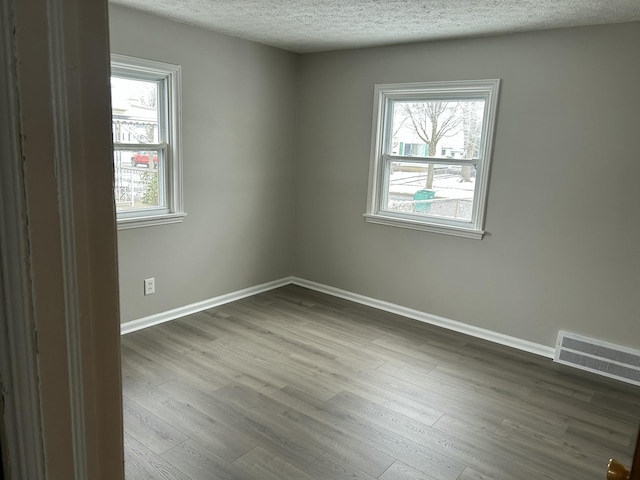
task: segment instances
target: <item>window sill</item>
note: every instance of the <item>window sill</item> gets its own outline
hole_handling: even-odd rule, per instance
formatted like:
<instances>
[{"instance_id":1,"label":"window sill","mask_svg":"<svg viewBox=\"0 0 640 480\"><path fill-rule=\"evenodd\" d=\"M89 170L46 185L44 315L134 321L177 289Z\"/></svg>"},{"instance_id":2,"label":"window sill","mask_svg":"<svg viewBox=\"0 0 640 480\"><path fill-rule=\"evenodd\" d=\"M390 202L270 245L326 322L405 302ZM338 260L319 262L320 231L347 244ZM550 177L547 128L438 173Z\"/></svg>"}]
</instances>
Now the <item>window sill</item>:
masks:
<instances>
[{"instance_id":1,"label":"window sill","mask_svg":"<svg viewBox=\"0 0 640 480\"><path fill-rule=\"evenodd\" d=\"M186 213L175 213L171 214L153 215L128 218L121 218L117 219L117 229L121 230L139 228L183 222Z\"/></svg>"},{"instance_id":2,"label":"window sill","mask_svg":"<svg viewBox=\"0 0 640 480\"><path fill-rule=\"evenodd\" d=\"M446 225L429 223L422 221L394 217L377 214L364 214L365 220L369 223L379 224L396 227L405 228L449 235L481 240L485 232L482 230Z\"/></svg>"}]
</instances>

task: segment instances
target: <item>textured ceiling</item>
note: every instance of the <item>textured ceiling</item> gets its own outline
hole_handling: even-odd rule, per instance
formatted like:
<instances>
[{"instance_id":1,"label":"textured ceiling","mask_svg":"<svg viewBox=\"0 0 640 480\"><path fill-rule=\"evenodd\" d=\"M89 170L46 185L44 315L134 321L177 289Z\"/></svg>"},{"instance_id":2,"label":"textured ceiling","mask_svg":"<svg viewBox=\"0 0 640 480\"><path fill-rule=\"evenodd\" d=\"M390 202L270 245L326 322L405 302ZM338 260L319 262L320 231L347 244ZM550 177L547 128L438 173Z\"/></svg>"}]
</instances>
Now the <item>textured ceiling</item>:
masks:
<instances>
[{"instance_id":1,"label":"textured ceiling","mask_svg":"<svg viewBox=\"0 0 640 480\"><path fill-rule=\"evenodd\" d=\"M300 53L485 35L640 20L640 0L364 0L114 0L110 0L114 3L226 34Z\"/></svg>"}]
</instances>

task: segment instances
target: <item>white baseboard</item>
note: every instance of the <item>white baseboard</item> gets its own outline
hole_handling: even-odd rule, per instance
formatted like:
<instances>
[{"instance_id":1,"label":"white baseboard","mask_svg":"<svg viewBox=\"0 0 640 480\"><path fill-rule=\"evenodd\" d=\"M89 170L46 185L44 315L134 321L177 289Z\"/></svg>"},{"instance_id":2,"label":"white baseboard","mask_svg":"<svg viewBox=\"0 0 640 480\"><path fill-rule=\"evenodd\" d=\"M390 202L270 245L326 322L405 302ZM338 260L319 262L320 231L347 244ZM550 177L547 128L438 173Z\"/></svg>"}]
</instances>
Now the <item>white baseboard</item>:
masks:
<instances>
[{"instance_id":1,"label":"white baseboard","mask_svg":"<svg viewBox=\"0 0 640 480\"><path fill-rule=\"evenodd\" d=\"M122 335L205 310L290 284L296 285L392 313L461 333L549 358L553 358L555 353L554 348L467 324L402 306L300 278L291 276L216 297L121 324L121 331Z\"/></svg>"},{"instance_id":2,"label":"white baseboard","mask_svg":"<svg viewBox=\"0 0 640 480\"><path fill-rule=\"evenodd\" d=\"M284 277L284 278L262 284L237 291L222 295L174 309L127 322L121 324L121 335L129 333L156 325L211 308L235 301L254 295L290 284L292 283L293 277Z\"/></svg>"},{"instance_id":3,"label":"white baseboard","mask_svg":"<svg viewBox=\"0 0 640 480\"><path fill-rule=\"evenodd\" d=\"M379 300L311 281L292 276L291 283L306 288L331 295L399 315L461 333L545 357L554 358L555 348L521 339L442 317L426 313L388 302Z\"/></svg>"}]
</instances>

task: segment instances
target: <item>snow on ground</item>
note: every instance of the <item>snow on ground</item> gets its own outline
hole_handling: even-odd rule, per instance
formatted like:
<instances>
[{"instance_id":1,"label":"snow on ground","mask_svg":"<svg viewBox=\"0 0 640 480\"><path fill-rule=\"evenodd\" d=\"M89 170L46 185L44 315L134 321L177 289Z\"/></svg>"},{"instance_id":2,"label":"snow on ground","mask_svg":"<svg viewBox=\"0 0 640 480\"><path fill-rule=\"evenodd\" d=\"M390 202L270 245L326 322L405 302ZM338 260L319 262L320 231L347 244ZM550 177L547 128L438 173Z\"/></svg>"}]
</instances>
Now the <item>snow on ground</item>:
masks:
<instances>
[{"instance_id":1,"label":"snow on ground","mask_svg":"<svg viewBox=\"0 0 640 480\"><path fill-rule=\"evenodd\" d=\"M471 178L471 182L463 182L459 174L445 174L435 175L432 188L435 192L435 199L417 202L413 200L415 192L425 188L426 178L426 173L416 172L397 171L392 173L389 188L389 210L409 213L441 216L454 219L470 221L475 184L475 178Z\"/></svg>"},{"instance_id":2,"label":"snow on ground","mask_svg":"<svg viewBox=\"0 0 640 480\"><path fill-rule=\"evenodd\" d=\"M471 178L471 182L462 182L460 175L453 174L435 175L432 189L436 191L436 197L468 199L473 199L473 195L475 186L475 178ZM425 188L426 178L426 174L420 173L400 171L392 173L389 189L390 195L407 196L413 197L416 191L420 190Z\"/></svg>"}]
</instances>

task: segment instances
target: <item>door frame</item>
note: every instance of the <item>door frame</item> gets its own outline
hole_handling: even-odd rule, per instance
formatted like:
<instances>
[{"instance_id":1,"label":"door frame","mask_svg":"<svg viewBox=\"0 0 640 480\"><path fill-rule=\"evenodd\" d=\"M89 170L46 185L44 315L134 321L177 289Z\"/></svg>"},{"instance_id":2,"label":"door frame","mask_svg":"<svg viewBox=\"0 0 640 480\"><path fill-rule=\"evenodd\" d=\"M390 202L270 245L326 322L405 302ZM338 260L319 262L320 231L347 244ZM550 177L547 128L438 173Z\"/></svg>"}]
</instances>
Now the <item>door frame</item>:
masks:
<instances>
[{"instance_id":1,"label":"door frame","mask_svg":"<svg viewBox=\"0 0 640 480\"><path fill-rule=\"evenodd\" d=\"M640 480L640 431L639 431L634 452L630 473L630 480Z\"/></svg>"},{"instance_id":2,"label":"door frame","mask_svg":"<svg viewBox=\"0 0 640 480\"><path fill-rule=\"evenodd\" d=\"M0 79L0 154L0 203L0 374L4 401L0 423L3 462L7 480L56 478L75 479L124 479L119 337L119 314L115 215L113 203L107 0L5 0L1 1Z\"/></svg>"},{"instance_id":3,"label":"door frame","mask_svg":"<svg viewBox=\"0 0 640 480\"><path fill-rule=\"evenodd\" d=\"M26 267L28 263L24 182L20 164L20 149L17 80L12 56L16 46L11 33L14 27L11 2L5 1L0 4L0 113L0 156L5 160L0 163L0 264L0 380L4 397L2 428L2 463L7 469L11 466L11 476L17 478L44 479L44 454L42 440L42 427L40 417L35 324L31 309L30 272Z\"/></svg>"}]
</instances>

